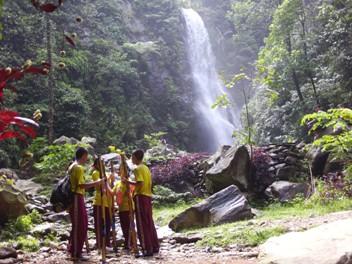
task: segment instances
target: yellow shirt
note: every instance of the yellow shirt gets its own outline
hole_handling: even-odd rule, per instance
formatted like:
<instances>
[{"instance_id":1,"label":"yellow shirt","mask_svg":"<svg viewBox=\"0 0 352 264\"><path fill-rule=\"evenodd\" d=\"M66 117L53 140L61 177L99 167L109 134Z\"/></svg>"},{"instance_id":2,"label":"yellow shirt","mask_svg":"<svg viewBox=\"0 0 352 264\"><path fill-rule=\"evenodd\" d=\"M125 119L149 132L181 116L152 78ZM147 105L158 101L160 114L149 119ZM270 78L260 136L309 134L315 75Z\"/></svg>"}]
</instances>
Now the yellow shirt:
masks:
<instances>
[{"instance_id":1,"label":"yellow shirt","mask_svg":"<svg viewBox=\"0 0 352 264\"><path fill-rule=\"evenodd\" d=\"M102 200L101 193L101 188L100 186L95 188L95 196L93 201L93 205L100 206L101 206L101 198ZM99 180L100 178L100 172L98 170L94 170L92 174L92 180L95 181ZM107 195L104 195L103 198L103 203L104 207L109 207L109 205Z\"/></svg>"},{"instance_id":2,"label":"yellow shirt","mask_svg":"<svg viewBox=\"0 0 352 264\"><path fill-rule=\"evenodd\" d=\"M143 182L143 186L138 186L137 184L135 191L135 195L143 195L151 197L152 195L152 178L151 173L149 169L146 165L142 164L140 164L133 172L136 178L136 182Z\"/></svg>"},{"instance_id":3,"label":"yellow shirt","mask_svg":"<svg viewBox=\"0 0 352 264\"><path fill-rule=\"evenodd\" d=\"M116 195L117 192L121 192L122 196L122 202L119 206L119 212L124 212L129 211L129 204L128 197L127 188L126 184L125 184L120 181L119 181L113 189L113 191ZM132 206L134 210L134 205L132 200Z\"/></svg>"},{"instance_id":4,"label":"yellow shirt","mask_svg":"<svg viewBox=\"0 0 352 264\"><path fill-rule=\"evenodd\" d=\"M77 186L85 183L84 171L84 167L78 164L74 164L70 169L70 177L71 187L71 191L75 193L84 195L85 193L85 189Z\"/></svg>"}]
</instances>

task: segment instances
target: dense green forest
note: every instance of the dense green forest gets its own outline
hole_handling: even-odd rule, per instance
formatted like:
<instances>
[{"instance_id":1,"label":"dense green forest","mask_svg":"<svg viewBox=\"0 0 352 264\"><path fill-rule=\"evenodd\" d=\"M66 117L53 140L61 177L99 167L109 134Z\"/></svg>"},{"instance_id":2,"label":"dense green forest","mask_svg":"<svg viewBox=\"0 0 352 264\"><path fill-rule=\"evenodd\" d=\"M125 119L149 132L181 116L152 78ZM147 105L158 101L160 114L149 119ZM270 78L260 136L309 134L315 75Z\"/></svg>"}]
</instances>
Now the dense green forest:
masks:
<instances>
[{"instance_id":1,"label":"dense green forest","mask_svg":"<svg viewBox=\"0 0 352 264\"><path fill-rule=\"evenodd\" d=\"M3 107L11 107L26 116L31 116L36 109L41 109L43 115L40 131L41 135L48 135L50 107L54 109L54 138L64 135L78 138L87 135L99 138L99 145L104 146L114 143L123 147L143 145L144 135L163 130L169 142L187 150L202 150L201 143L197 142L197 130L192 100L192 88L185 48L185 25L180 11L180 7L192 7L200 13L206 24L217 60L217 69L227 83L236 74L245 72L248 78L239 82L238 87L246 90L249 97L250 123L254 131L256 144L301 140L305 138L306 132L298 123L303 116L316 110L350 105L352 95L351 84L352 61L350 48L352 40L351 25L352 10L350 1L316 1L288 0L283 1L253 0L196 0L192 1L160 0L145 1L137 0L121 0L85 1L66 1L59 11L48 15L50 26L49 31L45 15L35 10L29 1L4 1L2 13L2 38L0 48L0 63L2 67L22 65L28 58L37 63L46 59L48 33L51 37L54 68L50 82L47 77L27 78L17 84L18 93L8 93ZM77 46L73 49L63 41L63 32L77 35ZM1 143L1 148L10 156L17 152L19 147L8 141ZM237 105L243 105L243 99L238 88L229 92ZM50 89L54 90L54 101L50 102Z\"/></svg>"}]
</instances>

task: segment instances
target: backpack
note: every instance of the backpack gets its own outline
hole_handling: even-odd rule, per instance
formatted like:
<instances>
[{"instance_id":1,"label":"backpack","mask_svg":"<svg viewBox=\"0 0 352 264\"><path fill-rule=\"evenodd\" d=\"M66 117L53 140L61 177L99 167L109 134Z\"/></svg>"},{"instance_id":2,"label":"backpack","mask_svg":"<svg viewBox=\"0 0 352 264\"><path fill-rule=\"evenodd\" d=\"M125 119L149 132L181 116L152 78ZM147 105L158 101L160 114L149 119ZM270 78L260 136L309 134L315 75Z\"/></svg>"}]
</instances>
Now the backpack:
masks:
<instances>
[{"instance_id":1,"label":"backpack","mask_svg":"<svg viewBox=\"0 0 352 264\"><path fill-rule=\"evenodd\" d=\"M53 211L57 213L61 212L68 209L72 204L73 202L74 194L71 190L70 172L68 171L67 170L65 177L58 182L54 187L51 194L50 201L53 207Z\"/></svg>"}]
</instances>

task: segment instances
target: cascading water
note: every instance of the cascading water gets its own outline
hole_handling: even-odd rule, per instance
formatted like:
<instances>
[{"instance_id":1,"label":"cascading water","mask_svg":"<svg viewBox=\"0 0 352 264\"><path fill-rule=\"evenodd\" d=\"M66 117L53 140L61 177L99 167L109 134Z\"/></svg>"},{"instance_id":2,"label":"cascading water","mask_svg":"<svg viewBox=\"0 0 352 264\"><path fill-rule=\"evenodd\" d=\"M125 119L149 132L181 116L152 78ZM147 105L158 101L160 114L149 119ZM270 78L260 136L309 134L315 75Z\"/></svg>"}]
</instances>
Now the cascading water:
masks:
<instances>
[{"instance_id":1,"label":"cascading water","mask_svg":"<svg viewBox=\"0 0 352 264\"><path fill-rule=\"evenodd\" d=\"M215 65L215 61L207 30L202 19L198 13L192 9L181 9L186 23L187 31L187 36L188 54L196 97L195 104L195 110L201 119L203 136L206 141L203 145L206 150L213 151L217 149L220 145L229 144L233 143L232 136L233 131L240 126L239 116L236 114L234 109L222 109L224 108L212 109L211 107L215 102L217 97L225 93L226 88L219 78Z\"/></svg>"}]
</instances>

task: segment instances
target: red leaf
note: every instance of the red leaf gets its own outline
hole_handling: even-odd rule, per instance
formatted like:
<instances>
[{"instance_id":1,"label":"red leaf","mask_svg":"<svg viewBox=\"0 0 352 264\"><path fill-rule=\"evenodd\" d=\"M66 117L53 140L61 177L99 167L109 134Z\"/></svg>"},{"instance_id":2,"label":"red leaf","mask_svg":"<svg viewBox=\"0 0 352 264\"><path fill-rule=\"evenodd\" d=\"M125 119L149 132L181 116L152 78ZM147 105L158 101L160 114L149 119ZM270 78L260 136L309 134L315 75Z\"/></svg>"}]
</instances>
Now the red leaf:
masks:
<instances>
[{"instance_id":1,"label":"red leaf","mask_svg":"<svg viewBox=\"0 0 352 264\"><path fill-rule=\"evenodd\" d=\"M7 83L5 82L7 81L3 81L1 82L0 80L0 91L2 91L5 87Z\"/></svg>"},{"instance_id":2,"label":"red leaf","mask_svg":"<svg viewBox=\"0 0 352 264\"><path fill-rule=\"evenodd\" d=\"M65 39L68 43L74 47L76 46L74 41L70 36L66 35L65 34Z\"/></svg>"},{"instance_id":3,"label":"red leaf","mask_svg":"<svg viewBox=\"0 0 352 264\"><path fill-rule=\"evenodd\" d=\"M16 122L15 124L17 125L21 132L30 137L33 138L36 136L36 132L34 128L26 125L27 124L25 124L21 122Z\"/></svg>"},{"instance_id":4,"label":"red leaf","mask_svg":"<svg viewBox=\"0 0 352 264\"><path fill-rule=\"evenodd\" d=\"M40 5L40 10L42 10L42 11L50 13L54 11L59 7L53 4L49 3L47 4Z\"/></svg>"},{"instance_id":5,"label":"red leaf","mask_svg":"<svg viewBox=\"0 0 352 264\"><path fill-rule=\"evenodd\" d=\"M7 131L0 134L0 141L3 140L13 138L17 138L23 141L25 141L24 137L18 132L14 131Z\"/></svg>"},{"instance_id":6,"label":"red leaf","mask_svg":"<svg viewBox=\"0 0 352 264\"><path fill-rule=\"evenodd\" d=\"M16 69L12 69L12 71L10 75L9 75L7 79L10 80L19 80L23 78L24 76L24 72L20 70Z\"/></svg>"},{"instance_id":7,"label":"red leaf","mask_svg":"<svg viewBox=\"0 0 352 264\"><path fill-rule=\"evenodd\" d=\"M7 79L7 74L5 70L6 69L0 69L0 82L1 82Z\"/></svg>"},{"instance_id":8,"label":"red leaf","mask_svg":"<svg viewBox=\"0 0 352 264\"><path fill-rule=\"evenodd\" d=\"M40 67L32 66L28 68L25 71L25 73L40 74L46 75L47 73L47 68L45 67Z\"/></svg>"}]
</instances>

